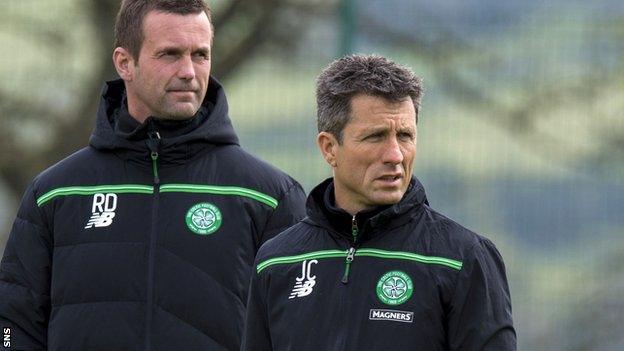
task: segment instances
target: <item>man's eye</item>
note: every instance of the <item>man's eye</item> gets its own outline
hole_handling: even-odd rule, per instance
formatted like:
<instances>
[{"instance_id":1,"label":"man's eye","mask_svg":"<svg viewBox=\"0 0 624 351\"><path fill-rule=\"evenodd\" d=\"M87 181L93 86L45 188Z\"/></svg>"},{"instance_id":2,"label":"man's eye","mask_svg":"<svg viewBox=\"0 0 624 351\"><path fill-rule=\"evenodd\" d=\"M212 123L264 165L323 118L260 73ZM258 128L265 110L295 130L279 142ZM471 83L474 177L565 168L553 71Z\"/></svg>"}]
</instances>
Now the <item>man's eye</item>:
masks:
<instances>
[{"instance_id":1,"label":"man's eye","mask_svg":"<svg viewBox=\"0 0 624 351\"><path fill-rule=\"evenodd\" d=\"M159 54L158 57L163 58L173 58L177 57L177 53L173 52L163 52Z\"/></svg>"},{"instance_id":2,"label":"man's eye","mask_svg":"<svg viewBox=\"0 0 624 351\"><path fill-rule=\"evenodd\" d=\"M375 141L380 140L383 136L382 134L378 133L374 134L372 134L365 137L364 139L368 141Z\"/></svg>"},{"instance_id":3,"label":"man's eye","mask_svg":"<svg viewBox=\"0 0 624 351\"><path fill-rule=\"evenodd\" d=\"M209 57L207 53L203 52L199 52L194 54L194 56L197 58L204 59L208 59Z\"/></svg>"},{"instance_id":4,"label":"man's eye","mask_svg":"<svg viewBox=\"0 0 624 351\"><path fill-rule=\"evenodd\" d=\"M401 133L397 136L402 140L413 140L413 135L410 133Z\"/></svg>"}]
</instances>

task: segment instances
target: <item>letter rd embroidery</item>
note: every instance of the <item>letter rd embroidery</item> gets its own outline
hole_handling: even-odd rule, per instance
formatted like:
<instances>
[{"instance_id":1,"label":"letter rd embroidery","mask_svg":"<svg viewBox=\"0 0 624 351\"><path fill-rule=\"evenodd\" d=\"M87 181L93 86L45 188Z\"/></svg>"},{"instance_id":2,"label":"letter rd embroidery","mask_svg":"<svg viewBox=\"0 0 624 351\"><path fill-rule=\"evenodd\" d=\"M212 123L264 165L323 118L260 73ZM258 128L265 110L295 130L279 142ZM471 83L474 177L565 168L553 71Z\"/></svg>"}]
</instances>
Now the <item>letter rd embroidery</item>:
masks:
<instances>
[{"instance_id":1,"label":"letter rd embroidery","mask_svg":"<svg viewBox=\"0 0 624 351\"><path fill-rule=\"evenodd\" d=\"M113 193L107 194L98 193L94 194L92 206L92 214L84 228L89 229L95 227L106 227L111 225L115 216L115 212L117 205L117 195Z\"/></svg>"},{"instance_id":2,"label":"letter rd embroidery","mask_svg":"<svg viewBox=\"0 0 624 351\"><path fill-rule=\"evenodd\" d=\"M309 261L306 260L302 262L302 269L301 276L296 278L295 284L289 297L291 299L296 297L298 298L307 296L311 294L316 283L316 275L311 276L311 264L317 264L318 260L314 259Z\"/></svg>"}]
</instances>

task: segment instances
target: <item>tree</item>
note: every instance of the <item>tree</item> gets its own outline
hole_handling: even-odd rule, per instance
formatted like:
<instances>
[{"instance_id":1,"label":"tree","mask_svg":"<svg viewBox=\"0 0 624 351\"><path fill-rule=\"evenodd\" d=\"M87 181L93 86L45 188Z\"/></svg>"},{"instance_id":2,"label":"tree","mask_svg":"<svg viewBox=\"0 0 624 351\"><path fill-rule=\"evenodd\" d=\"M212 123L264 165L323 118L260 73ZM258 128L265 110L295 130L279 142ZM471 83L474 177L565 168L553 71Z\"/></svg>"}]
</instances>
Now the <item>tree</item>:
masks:
<instances>
[{"instance_id":1,"label":"tree","mask_svg":"<svg viewBox=\"0 0 624 351\"><path fill-rule=\"evenodd\" d=\"M121 0L60 0L56 2L41 1L33 3L8 4L0 14L0 32L18 43L31 44L33 57L21 50L21 44L11 57L10 67L29 66L23 62L30 58L32 66L50 65L38 69L39 74L24 74L14 77L14 71L7 71L5 79L0 79L0 168L0 180L10 192L9 208L15 209L19 198L30 181L37 173L87 144L93 125L101 88L104 81L117 78L111 60L114 20ZM260 0L254 1L224 0L216 1L212 9L212 20L216 33L212 56L212 74L224 82L263 50L269 49L287 53L314 18L322 11L332 7L336 0ZM7 229L0 236L0 252L2 252L8 235ZM56 17L47 13L47 7L57 10ZM81 55L87 58L76 59Z\"/></svg>"},{"instance_id":2,"label":"tree","mask_svg":"<svg viewBox=\"0 0 624 351\"><path fill-rule=\"evenodd\" d=\"M88 46L88 50L98 54L92 69L86 77L82 77L78 93L69 104L59 104L44 97L48 92L44 91L15 92L9 85L11 81L0 82L0 117L3 127L0 131L0 147L3 151L0 161L0 179L7 185L15 199L21 194L32 177L46 167L87 144L89 134L92 129L100 91L103 81L116 77L110 56L112 51L114 18L118 9L120 0L90 0L83 2L74 1L72 7L87 17L83 22L90 27L82 29L93 32L90 42L78 44ZM219 2L217 7L213 9L213 20L216 36L213 51L213 74L221 80L226 80L265 47L288 48L296 41L308 22L321 9L333 5L331 0L308 1L268 0L250 1L232 0ZM1 20L15 24L7 27L19 30L7 34L29 38L61 58L75 50L76 43L68 39L68 34L77 29L75 19L58 18L54 26L34 16L17 16L13 13L5 13ZM45 141L34 142L39 136L23 136L26 134L45 135ZM53 87L63 90L65 82L53 82ZM23 131L28 121L34 130ZM297 21L287 20L294 15L301 19Z\"/></svg>"},{"instance_id":3,"label":"tree","mask_svg":"<svg viewBox=\"0 0 624 351\"><path fill-rule=\"evenodd\" d=\"M621 67L604 64L609 56L600 54L606 43L621 43L624 25L623 19L609 21L599 28L594 25L600 21L598 11L595 17L578 14L571 5L568 10L576 31L582 32L584 37L569 38L556 31L543 31L539 34L551 40L540 50L535 50L535 41L522 40L526 33L513 31L497 37L500 42L515 41L513 46L514 60L509 60L509 49L505 52L497 45L485 45L486 40L474 41L475 37L488 37L483 33L476 32L472 26L455 23L452 16L435 16L428 20L439 24L419 27L408 21L387 21L387 13L363 12L358 20L361 24L360 34L380 46L388 46L423 61L444 95L473 115L502 130L526 149L549 163L554 163L569 170L582 172L590 176L621 173L624 168L624 132L619 111L624 107L620 86L624 76ZM593 53L576 57L560 57L563 64L583 66L570 68L565 76L553 74L552 59L557 50L563 52L575 50ZM553 18L544 18L544 23L534 22L534 27L547 29L557 24ZM588 125L582 132L567 127L575 124ZM510 78L506 73L515 71L523 73ZM423 13L437 6L432 5L422 7ZM523 16L519 10L514 16ZM486 41L496 43L496 38Z\"/></svg>"}]
</instances>

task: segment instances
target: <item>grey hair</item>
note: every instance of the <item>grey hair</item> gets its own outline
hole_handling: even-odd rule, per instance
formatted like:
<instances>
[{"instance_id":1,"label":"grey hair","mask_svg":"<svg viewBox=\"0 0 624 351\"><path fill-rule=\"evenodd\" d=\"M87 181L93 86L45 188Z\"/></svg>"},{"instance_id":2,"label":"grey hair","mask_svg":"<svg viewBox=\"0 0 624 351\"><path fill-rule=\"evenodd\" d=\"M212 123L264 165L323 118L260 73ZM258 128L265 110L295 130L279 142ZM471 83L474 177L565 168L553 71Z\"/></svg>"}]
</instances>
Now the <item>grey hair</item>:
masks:
<instances>
[{"instance_id":1,"label":"grey hair","mask_svg":"<svg viewBox=\"0 0 624 351\"><path fill-rule=\"evenodd\" d=\"M342 131L351 118L351 98L359 94L363 94L381 97L393 102L400 102L409 97L413 102L416 113L416 121L417 123L423 89L422 84L422 79L416 76L411 69L398 64L382 56L376 55L350 55L339 59L328 65L321 73L317 79L316 89L317 111L317 126L319 132L328 132L334 135L340 144L342 140Z\"/></svg>"}]
</instances>

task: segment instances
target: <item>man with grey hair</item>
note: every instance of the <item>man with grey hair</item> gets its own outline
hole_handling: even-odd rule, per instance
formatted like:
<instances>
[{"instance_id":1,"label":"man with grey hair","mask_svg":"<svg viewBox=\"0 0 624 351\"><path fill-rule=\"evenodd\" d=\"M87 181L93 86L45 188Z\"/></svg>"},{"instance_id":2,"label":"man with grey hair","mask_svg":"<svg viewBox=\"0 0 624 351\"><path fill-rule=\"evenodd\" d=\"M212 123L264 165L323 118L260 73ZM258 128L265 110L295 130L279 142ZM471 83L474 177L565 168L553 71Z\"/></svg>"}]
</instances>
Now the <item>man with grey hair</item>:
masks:
<instances>
[{"instance_id":1,"label":"man with grey hair","mask_svg":"<svg viewBox=\"0 0 624 351\"><path fill-rule=\"evenodd\" d=\"M0 349L23 350L126 350L239 350L241 342L249 280L256 252L261 244L303 217L305 196L299 184L289 176L242 150L228 115L228 105L222 85L210 75L213 33L208 6L201 0L123 0L115 27L116 46L112 60L121 79L105 83L90 144L37 176L25 193L0 266L0 329L6 335Z\"/></svg>"},{"instance_id":2,"label":"man with grey hair","mask_svg":"<svg viewBox=\"0 0 624 351\"><path fill-rule=\"evenodd\" d=\"M380 56L346 56L330 64L320 75L317 82L318 128L317 144L323 156L332 169L333 176L314 188L307 199L307 218L263 245L258 253L249 296L243 350L428 350L516 350L516 337L512 322L510 297L502 258L491 241L468 230L429 207L422 184L411 173L416 151L417 122L422 91L421 81L408 69Z\"/></svg>"}]
</instances>

